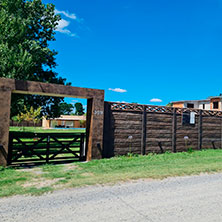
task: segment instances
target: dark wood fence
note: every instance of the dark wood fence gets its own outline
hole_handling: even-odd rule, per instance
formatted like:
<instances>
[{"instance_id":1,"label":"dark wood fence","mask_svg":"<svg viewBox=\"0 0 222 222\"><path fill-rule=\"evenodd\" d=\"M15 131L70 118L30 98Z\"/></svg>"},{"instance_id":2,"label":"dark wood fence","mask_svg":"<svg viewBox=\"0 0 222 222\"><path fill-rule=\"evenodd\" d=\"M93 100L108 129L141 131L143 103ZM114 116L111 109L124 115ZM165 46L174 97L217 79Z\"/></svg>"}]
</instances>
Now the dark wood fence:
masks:
<instances>
[{"instance_id":1,"label":"dark wood fence","mask_svg":"<svg viewBox=\"0 0 222 222\"><path fill-rule=\"evenodd\" d=\"M126 154L129 152L141 154L146 154L152 152L159 153L167 151L175 152L180 151L185 151L189 149L222 148L222 112L218 111L210 111L197 109L179 108L160 106L133 104L119 103L105 102L104 135L104 143L103 156L107 157Z\"/></svg>"},{"instance_id":2,"label":"dark wood fence","mask_svg":"<svg viewBox=\"0 0 222 222\"><path fill-rule=\"evenodd\" d=\"M9 165L46 163L71 162L77 160L85 160L85 133L78 134L68 133L37 133L15 132L10 132L9 141L9 146L8 163Z\"/></svg>"},{"instance_id":3,"label":"dark wood fence","mask_svg":"<svg viewBox=\"0 0 222 222\"><path fill-rule=\"evenodd\" d=\"M42 125L42 120L35 124L31 121L21 121L20 123L17 121L10 120L10 126L17 126L15 127L19 126L22 127L20 126L27 127L41 127Z\"/></svg>"}]
</instances>

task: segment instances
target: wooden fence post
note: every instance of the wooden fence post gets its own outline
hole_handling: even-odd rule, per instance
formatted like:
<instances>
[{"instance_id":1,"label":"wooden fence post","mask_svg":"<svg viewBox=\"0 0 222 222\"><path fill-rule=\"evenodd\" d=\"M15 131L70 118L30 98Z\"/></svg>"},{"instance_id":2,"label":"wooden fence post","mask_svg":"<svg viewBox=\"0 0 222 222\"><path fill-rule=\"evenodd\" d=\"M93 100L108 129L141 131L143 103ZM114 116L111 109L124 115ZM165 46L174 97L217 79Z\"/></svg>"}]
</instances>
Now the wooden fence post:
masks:
<instances>
[{"instance_id":1,"label":"wooden fence post","mask_svg":"<svg viewBox=\"0 0 222 222\"><path fill-rule=\"evenodd\" d=\"M142 121L142 131L141 146L141 154L144 155L146 154L146 131L147 119L146 106L143 106Z\"/></svg>"},{"instance_id":2,"label":"wooden fence post","mask_svg":"<svg viewBox=\"0 0 222 222\"><path fill-rule=\"evenodd\" d=\"M105 102L104 105L104 116L103 141L103 158L109 158L114 156L114 130L113 125L111 104L109 102Z\"/></svg>"},{"instance_id":3,"label":"wooden fence post","mask_svg":"<svg viewBox=\"0 0 222 222\"><path fill-rule=\"evenodd\" d=\"M172 151L174 152L178 151L176 149L176 137L177 123L176 108L173 108L173 112L172 125Z\"/></svg>"},{"instance_id":4,"label":"wooden fence post","mask_svg":"<svg viewBox=\"0 0 222 222\"><path fill-rule=\"evenodd\" d=\"M201 150L202 148L202 110L200 110L199 115L198 130L198 149Z\"/></svg>"},{"instance_id":5,"label":"wooden fence post","mask_svg":"<svg viewBox=\"0 0 222 222\"><path fill-rule=\"evenodd\" d=\"M220 132L221 130L220 135L220 149L222 149L222 118L220 116L220 130L221 128Z\"/></svg>"}]
</instances>

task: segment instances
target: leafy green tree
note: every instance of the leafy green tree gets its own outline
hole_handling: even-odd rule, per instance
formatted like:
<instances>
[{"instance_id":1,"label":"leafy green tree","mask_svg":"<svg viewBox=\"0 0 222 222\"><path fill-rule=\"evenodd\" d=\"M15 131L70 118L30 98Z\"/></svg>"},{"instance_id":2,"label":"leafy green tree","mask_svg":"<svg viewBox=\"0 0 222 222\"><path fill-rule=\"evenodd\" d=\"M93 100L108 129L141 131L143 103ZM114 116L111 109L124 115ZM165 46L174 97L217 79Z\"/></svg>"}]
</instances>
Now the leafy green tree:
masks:
<instances>
[{"instance_id":1,"label":"leafy green tree","mask_svg":"<svg viewBox=\"0 0 222 222\"><path fill-rule=\"evenodd\" d=\"M31 105L30 109L27 109L26 105L24 108L25 112L24 114L25 118L24 120L28 121L32 121L34 123L34 127L41 119L41 115L40 117L41 111L41 107L39 107L36 109L34 109Z\"/></svg>"},{"instance_id":2,"label":"leafy green tree","mask_svg":"<svg viewBox=\"0 0 222 222\"><path fill-rule=\"evenodd\" d=\"M34 124L34 126L43 118L40 116L41 112L41 107L39 107L36 109L35 109L31 106L29 110L25 105L24 107L24 112L25 113L21 112L16 116L16 119L18 122L19 125L22 121L32 121ZM24 126L23 129L24 131Z\"/></svg>"},{"instance_id":3,"label":"leafy green tree","mask_svg":"<svg viewBox=\"0 0 222 222\"><path fill-rule=\"evenodd\" d=\"M74 107L74 105L66 103L67 102L63 102L62 104L61 102L59 107L61 115L68 115L72 114Z\"/></svg>"},{"instance_id":4,"label":"leafy green tree","mask_svg":"<svg viewBox=\"0 0 222 222\"><path fill-rule=\"evenodd\" d=\"M55 40L55 31L59 21L62 18L54 13L55 8L53 4L43 4L41 0L0 0L0 77L14 78L20 80L28 80L45 82L61 84L65 84L65 79L60 77L54 71L55 66L56 68L55 56L57 52L49 48L49 42ZM35 109L41 106L42 108L42 114L54 117L58 115L57 109L59 105L63 100L63 98L58 98L38 96L24 96L13 94L12 99L12 109L11 116L14 116L24 110L24 106L30 108L32 105Z\"/></svg>"},{"instance_id":5,"label":"leafy green tree","mask_svg":"<svg viewBox=\"0 0 222 222\"><path fill-rule=\"evenodd\" d=\"M83 115L84 113L84 109L82 103L77 102L76 104L75 102L75 111L76 109L75 114L76 115Z\"/></svg>"},{"instance_id":6,"label":"leafy green tree","mask_svg":"<svg viewBox=\"0 0 222 222\"><path fill-rule=\"evenodd\" d=\"M26 115L24 113L20 112L16 117L16 119L18 123L18 125L23 121L26 119Z\"/></svg>"},{"instance_id":7,"label":"leafy green tree","mask_svg":"<svg viewBox=\"0 0 222 222\"><path fill-rule=\"evenodd\" d=\"M166 106L171 107L173 106L173 103L169 102Z\"/></svg>"}]
</instances>

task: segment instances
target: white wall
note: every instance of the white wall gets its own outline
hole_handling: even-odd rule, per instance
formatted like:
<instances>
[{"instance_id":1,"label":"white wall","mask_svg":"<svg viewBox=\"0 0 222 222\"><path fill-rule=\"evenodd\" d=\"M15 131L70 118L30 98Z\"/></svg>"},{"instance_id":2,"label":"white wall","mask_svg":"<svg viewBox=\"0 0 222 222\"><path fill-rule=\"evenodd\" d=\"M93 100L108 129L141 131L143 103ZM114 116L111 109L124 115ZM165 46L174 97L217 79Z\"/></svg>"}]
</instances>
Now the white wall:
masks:
<instances>
[{"instance_id":1,"label":"white wall","mask_svg":"<svg viewBox=\"0 0 222 222\"><path fill-rule=\"evenodd\" d=\"M200 102L199 105L199 109L203 109L203 104L205 104L205 110L210 110L210 102Z\"/></svg>"},{"instance_id":2,"label":"white wall","mask_svg":"<svg viewBox=\"0 0 222 222\"><path fill-rule=\"evenodd\" d=\"M203 102L195 101L192 101L184 103L184 107L187 108L187 103L189 103L194 104L194 108L197 109L203 109L203 104L205 104L205 110L210 110L210 101L208 102Z\"/></svg>"},{"instance_id":3,"label":"white wall","mask_svg":"<svg viewBox=\"0 0 222 222\"><path fill-rule=\"evenodd\" d=\"M191 102L186 102L184 103L184 107L187 108L187 104L189 103L194 104L194 108L197 109L199 109L199 102L197 101L189 101Z\"/></svg>"}]
</instances>

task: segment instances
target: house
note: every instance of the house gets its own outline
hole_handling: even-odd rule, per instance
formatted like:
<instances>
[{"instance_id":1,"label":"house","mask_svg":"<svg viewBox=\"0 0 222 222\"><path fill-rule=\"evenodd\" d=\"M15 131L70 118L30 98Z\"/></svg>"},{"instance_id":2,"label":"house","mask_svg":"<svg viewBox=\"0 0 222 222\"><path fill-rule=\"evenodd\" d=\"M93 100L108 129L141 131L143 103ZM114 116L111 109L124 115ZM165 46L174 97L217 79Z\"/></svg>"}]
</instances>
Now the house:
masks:
<instances>
[{"instance_id":1,"label":"house","mask_svg":"<svg viewBox=\"0 0 222 222\"><path fill-rule=\"evenodd\" d=\"M86 126L86 116L84 115L80 116L74 115L61 115L61 116L57 118L49 119L43 118L42 125L43 128L85 128Z\"/></svg>"},{"instance_id":2,"label":"house","mask_svg":"<svg viewBox=\"0 0 222 222\"><path fill-rule=\"evenodd\" d=\"M182 108L193 108L198 109L211 110L222 111L222 96L220 95L221 96L216 96L208 97L207 99L201 100L186 100L170 102L173 104L173 107Z\"/></svg>"}]
</instances>

